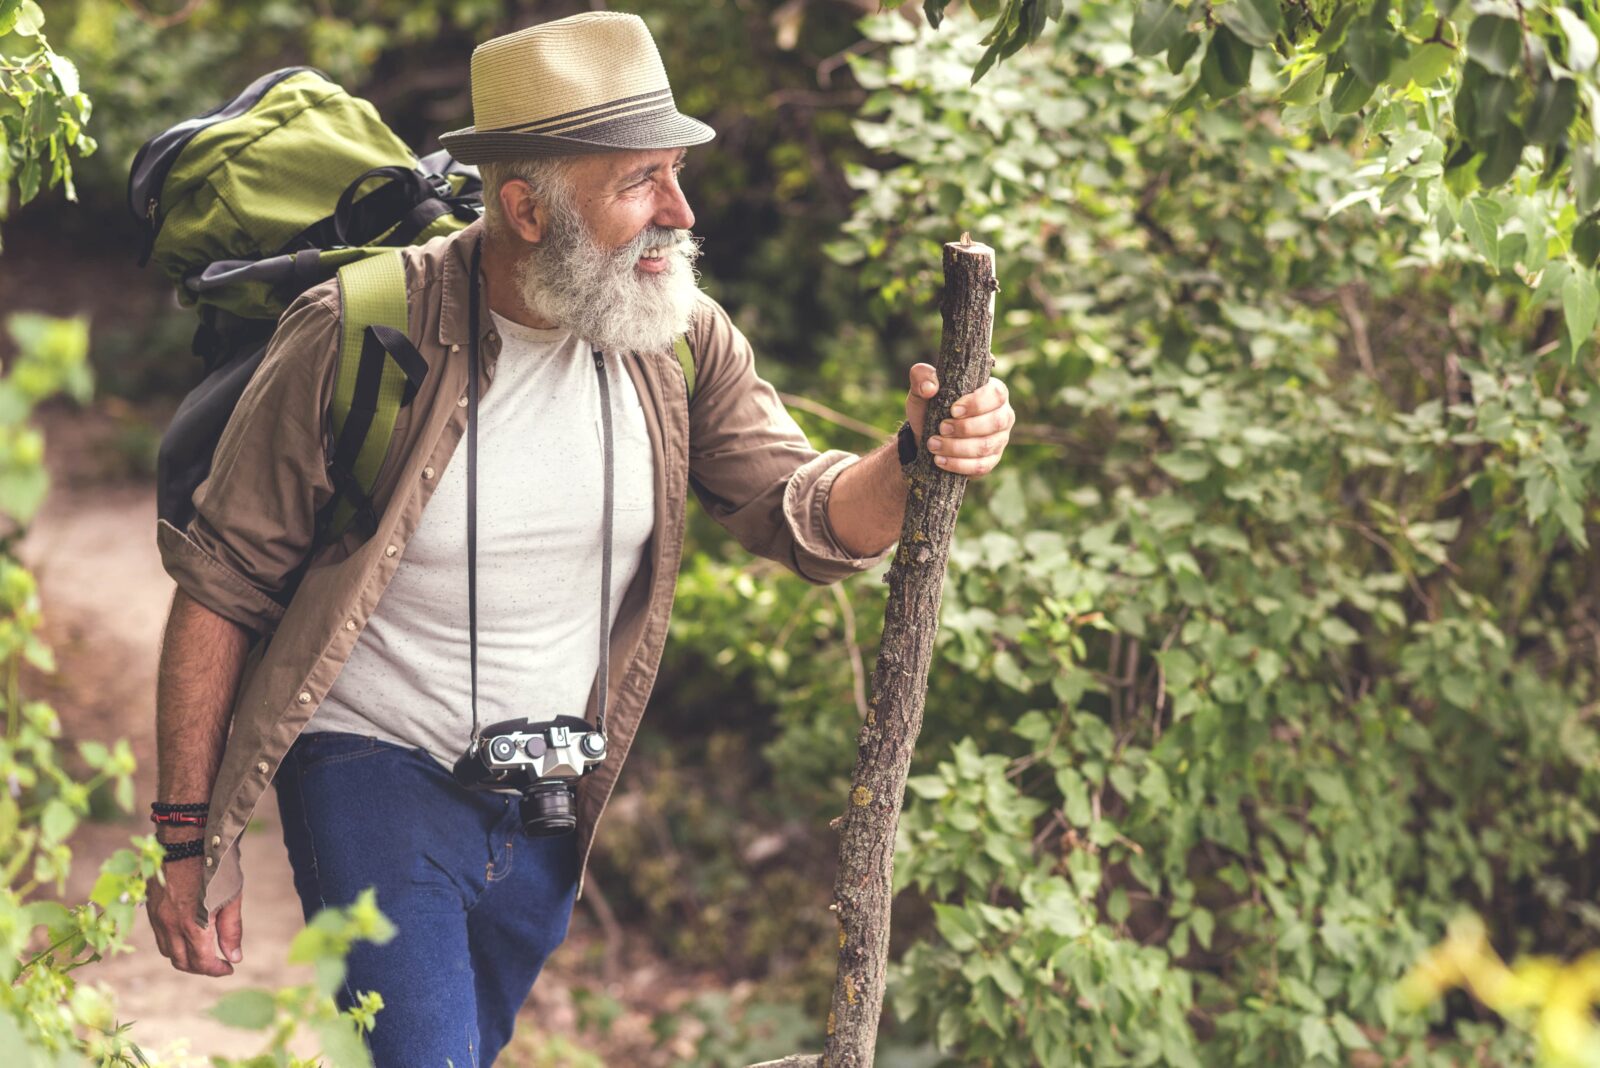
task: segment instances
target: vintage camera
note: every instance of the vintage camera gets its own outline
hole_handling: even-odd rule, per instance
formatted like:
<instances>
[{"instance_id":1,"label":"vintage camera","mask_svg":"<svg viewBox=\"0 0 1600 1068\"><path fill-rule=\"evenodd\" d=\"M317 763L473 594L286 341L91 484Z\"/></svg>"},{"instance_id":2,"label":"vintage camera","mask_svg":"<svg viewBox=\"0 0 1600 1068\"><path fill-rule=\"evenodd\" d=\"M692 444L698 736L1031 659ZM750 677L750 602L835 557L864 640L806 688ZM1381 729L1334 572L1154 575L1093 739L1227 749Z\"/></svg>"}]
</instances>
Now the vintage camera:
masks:
<instances>
[{"instance_id":1,"label":"vintage camera","mask_svg":"<svg viewBox=\"0 0 1600 1068\"><path fill-rule=\"evenodd\" d=\"M605 736L580 717L559 716L547 721L509 720L488 726L452 768L455 780L466 789L521 793L520 815L524 833L545 838L569 833L576 827L575 804L577 779L602 764L608 751Z\"/></svg>"}]
</instances>

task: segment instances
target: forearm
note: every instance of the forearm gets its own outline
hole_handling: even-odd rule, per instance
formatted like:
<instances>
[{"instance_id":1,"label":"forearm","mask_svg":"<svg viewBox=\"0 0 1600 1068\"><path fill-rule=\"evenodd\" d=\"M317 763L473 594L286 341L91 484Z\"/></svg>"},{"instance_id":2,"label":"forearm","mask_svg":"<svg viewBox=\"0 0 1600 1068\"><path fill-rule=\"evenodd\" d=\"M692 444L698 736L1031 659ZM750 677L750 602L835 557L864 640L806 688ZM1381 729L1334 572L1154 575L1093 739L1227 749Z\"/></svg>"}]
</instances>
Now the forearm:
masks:
<instances>
[{"instance_id":1,"label":"forearm","mask_svg":"<svg viewBox=\"0 0 1600 1068\"><path fill-rule=\"evenodd\" d=\"M834 482L827 502L827 514L834 533L848 551L862 557L874 555L894 543L899 537L903 524L907 485L902 473L895 441L891 440L842 471Z\"/></svg>"},{"instance_id":2,"label":"forearm","mask_svg":"<svg viewBox=\"0 0 1600 1068\"><path fill-rule=\"evenodd\" d=\"M250 632L194 600L180 589L174 600L162 643L157 693L158 799L170 803L208 802L222 758L235 693L250 644Z\"/></svg>"}]
</instances>

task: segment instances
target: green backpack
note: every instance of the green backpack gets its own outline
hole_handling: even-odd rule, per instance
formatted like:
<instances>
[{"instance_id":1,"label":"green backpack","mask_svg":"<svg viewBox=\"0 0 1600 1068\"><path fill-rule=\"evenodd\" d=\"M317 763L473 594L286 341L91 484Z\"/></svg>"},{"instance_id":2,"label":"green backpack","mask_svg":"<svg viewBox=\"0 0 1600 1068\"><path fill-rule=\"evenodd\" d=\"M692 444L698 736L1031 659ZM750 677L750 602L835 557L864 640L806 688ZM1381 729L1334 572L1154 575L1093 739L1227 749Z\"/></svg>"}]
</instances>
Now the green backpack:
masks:
<instances>
[{"instance_id":1,"label":"green backpack","mask_svg":"<svg viewBox=\"0 0 1600 1068\"><path fill-rule=\"evenodd\" d=\"M420 159L383 123L370 103L353 97L316 70L298 66L265 74L224 105L161 132L142 147L130 168L129 205L145 231L141 266L152 262L174 283L180 303L195 308L200 320L192 347L205 366L202 380L181 404L161 442L158 458L158 515L183 530L193 515L192 493L210 472L212 455L234 407L262 358L281 312L303 291L336 275L340 281L343 329L333 404L329 470L337 492L317 520L317 544L327 544L358 520L369 535L376 521L370 496L400 408L410 403L428 369L406 336L408 313L404 271L397 248L460 230L481 214L479 175L442 152Z\"/></svg>"}]
</instances>

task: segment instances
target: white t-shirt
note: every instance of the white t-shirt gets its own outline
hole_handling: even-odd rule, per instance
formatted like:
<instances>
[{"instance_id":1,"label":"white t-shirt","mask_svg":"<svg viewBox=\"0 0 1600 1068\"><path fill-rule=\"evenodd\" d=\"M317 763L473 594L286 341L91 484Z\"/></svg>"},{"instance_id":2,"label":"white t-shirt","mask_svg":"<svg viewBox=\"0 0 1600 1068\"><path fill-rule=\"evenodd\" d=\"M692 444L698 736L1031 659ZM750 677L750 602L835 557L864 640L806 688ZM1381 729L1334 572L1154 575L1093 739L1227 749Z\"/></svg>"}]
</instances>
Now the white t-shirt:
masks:
<instances>
[{"instance_id":1,"label":"white t-shirt","mask_svg":"<svg viewBox=\"0 0 1600 1068\"><path fill-rule=\"evenodd\" d=\"M479 409L477 591L478 623L478 720L480 728L504 719L583 715L599 664L603 431L598 380L590 347L565 330L535 330L493 315L503 342L491 387L482 393ZM443 472L393 577L346 665L305 730L359 733L426 750L448 767L465 751L471 730L466 531L466 437ZM617 356L605 354L613 415L615 499L610 628L654 529L653 461L640 398Z\"/></svg>"}]
</instances>

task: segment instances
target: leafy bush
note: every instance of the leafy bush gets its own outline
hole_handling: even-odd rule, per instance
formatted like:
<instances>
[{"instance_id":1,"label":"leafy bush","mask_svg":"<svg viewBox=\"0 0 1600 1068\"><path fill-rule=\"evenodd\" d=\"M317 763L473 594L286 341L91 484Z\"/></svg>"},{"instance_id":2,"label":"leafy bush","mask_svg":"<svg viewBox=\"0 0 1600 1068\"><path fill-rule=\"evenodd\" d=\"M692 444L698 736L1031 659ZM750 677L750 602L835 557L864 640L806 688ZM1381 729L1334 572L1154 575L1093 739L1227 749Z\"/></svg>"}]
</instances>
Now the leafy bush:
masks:
<instances>
[{"instance_id":1,"label":"leafy bush","mask_svg":"<svg viewBox=\"0 0 1600 1068\"><path fill-rule=\"evenodd\" d=\"M1565 278L1587 267L1567 239L1572 213L1532 175L1489 197L1443 183L1452 87L1405 87L1405 107L1289 114L1252 91L1205 110L1183 99L1194 74L1135 56L1127 5L1071 3L1060 26L968 88L985 46L972 22L952 17L936 37L887 16L865 24L880 48L853 65L872 95L857 134L898 163L850 170L857 211L829 252L858 271L881 313L917 323L931 353L939 245L966 230L997 247L1001 289L994 350L1021 417L1005 466L972 491L953 554L919 767L900 841L897 876L934 910L897 967L890 997L905 1024L973 1064L1532 1063L1531 1038L1446 1012L1427 1018L1399 1011L1391 989L1466 900L1510 943L1570 951L1596 942L1588 867L1595 836L1595 568L1588 548L1600 443L1593 363L1572 357ZM768 662L779 730L769 757L846 747L853 714L839 614L823 626L799 583L777 582L765 610L737 590L714 549L686 571L675 636L730 664ZM778 764L804 797L836 790L847 761ZM881 591L858 580L847 589L858 620L881 616Z\"/></svg>"}]
</instances>

